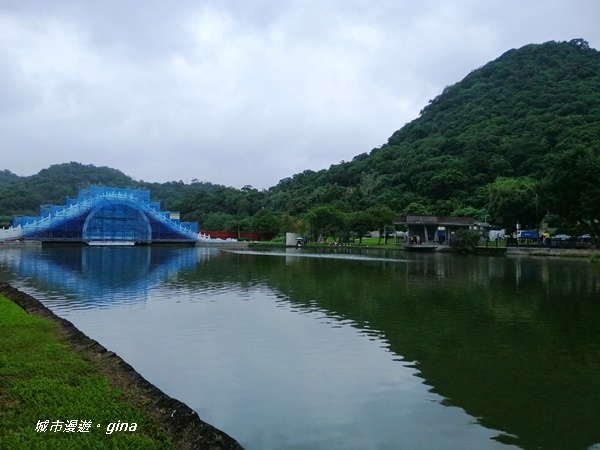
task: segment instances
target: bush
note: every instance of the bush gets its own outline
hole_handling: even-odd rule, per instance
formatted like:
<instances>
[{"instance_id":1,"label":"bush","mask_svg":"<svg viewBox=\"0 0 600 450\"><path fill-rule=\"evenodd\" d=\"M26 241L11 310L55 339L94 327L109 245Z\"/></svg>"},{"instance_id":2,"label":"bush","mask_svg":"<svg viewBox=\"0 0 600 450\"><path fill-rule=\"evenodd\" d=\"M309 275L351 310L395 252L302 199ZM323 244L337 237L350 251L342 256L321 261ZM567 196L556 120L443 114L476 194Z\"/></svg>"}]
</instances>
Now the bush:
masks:
<instances>
[{"instance_id":1,"label":"bush","mask_svg":"<svg viewBox=\"0 0 600 450\"><path fill-rule=\"evenodd\" d=\"M455 246L463 253L475 253L477 248L480 237L480 233L476 231L467 229L459 229L456 233Z\"/></svg>"}]
</instances>

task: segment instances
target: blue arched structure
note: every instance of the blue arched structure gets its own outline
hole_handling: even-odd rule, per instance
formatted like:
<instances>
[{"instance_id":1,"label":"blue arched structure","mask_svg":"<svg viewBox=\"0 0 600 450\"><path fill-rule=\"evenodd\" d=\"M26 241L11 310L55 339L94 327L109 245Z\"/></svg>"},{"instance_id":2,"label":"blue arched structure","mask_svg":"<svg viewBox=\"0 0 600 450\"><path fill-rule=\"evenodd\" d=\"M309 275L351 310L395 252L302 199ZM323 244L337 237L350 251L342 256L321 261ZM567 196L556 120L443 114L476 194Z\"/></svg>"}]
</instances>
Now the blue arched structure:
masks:
<instances>
[{"instance_id":1,"label":"blue arched structure","mask_svg":"<svg viewBox=\"0 0 600 450\"><path fill-rule=\"evenodd\" d=\"M127 200L120 200L115 202L105 198L105 204L100 204L93 208L87 217L83 225L82 236L84 240L89 242L98 241L104 241L152 242L152 232L150 222L148 218L134 203Z\"/></svg>"},{"instance_id":2,"label":"blue arched structure","mask_svg":"<svg viewBox=\"0 0 600 450\"><path fill-rule=\"evenodd\" d=\"M91 186L90 189L80 189L77 199L68 198L64 206L46 205L40 206L40 215L35 217L18 216L13 219L13 229L20 239L48 242L80 242L92 245L148 244L153 243L195 243L198 238L198 223L179 222L179 213L161 211L160 203L150 201L150 192L146 190L136 190Z\"/></svg>"}]
</instances>

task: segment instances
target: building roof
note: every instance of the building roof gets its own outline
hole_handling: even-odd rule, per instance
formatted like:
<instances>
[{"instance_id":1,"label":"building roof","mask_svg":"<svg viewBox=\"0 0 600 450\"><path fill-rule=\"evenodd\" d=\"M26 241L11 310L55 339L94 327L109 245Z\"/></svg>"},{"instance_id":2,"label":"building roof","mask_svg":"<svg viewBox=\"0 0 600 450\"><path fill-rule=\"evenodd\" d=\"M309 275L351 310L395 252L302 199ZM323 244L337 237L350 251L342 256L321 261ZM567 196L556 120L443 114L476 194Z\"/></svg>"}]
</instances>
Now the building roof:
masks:
<instances>
[{"instance_id":1,"label":"building roof","mask_svg":"<svg viewBox=\"0 0 600 450\"><path fill-rule=\"evenodd\" d=\"M469 217L434 216L398 216L394 221L395 224L409 225L418 224L445 226L445 225L468 226L475 224L473 218Z\"/></svg>"}]
</instances>

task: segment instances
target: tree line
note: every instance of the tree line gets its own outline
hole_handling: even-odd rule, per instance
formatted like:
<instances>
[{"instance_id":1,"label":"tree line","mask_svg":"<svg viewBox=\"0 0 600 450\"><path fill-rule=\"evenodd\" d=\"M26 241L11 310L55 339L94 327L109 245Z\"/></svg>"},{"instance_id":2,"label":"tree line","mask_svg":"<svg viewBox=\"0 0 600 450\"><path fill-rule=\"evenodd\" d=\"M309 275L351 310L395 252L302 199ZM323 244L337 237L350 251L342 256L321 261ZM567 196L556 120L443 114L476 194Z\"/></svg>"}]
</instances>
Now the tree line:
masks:
<instances>
[{"instance_id":1,"label":"tree line","mask_svg":"<svg viewBox=\"0 0 600 450\"><path fill-rule=\"evenodd\" d=\"M365 227L370 231L392 225L395 215L424 215L469 216L513 231L518 223L532 229L543 223L573 234L589 233L597 239L599 235L600 204L597 200L600 189L600 53L581 38L566 42L551 42L530 45L508 51L495 60L469 73L463 80L446 88L426 105L417 118L392 134L386 144L320 171L307 170L284 179L270 189L260 190L248 186L238 189L200 181L159 183L136 181L116 169L70 163L52 166L31 177L18 177L6 170L0 173L0 215L4 221L11 215L36 213L39 204L64 202L65 196L76 196L77 188L92 184L151 190L153 198L162 201L167 209L181 212L182 220L198 222L203 230L246 229L268 234L294 230L309 233L326 233L337 237L362 236Z\"/></svg>"}]
</instances>

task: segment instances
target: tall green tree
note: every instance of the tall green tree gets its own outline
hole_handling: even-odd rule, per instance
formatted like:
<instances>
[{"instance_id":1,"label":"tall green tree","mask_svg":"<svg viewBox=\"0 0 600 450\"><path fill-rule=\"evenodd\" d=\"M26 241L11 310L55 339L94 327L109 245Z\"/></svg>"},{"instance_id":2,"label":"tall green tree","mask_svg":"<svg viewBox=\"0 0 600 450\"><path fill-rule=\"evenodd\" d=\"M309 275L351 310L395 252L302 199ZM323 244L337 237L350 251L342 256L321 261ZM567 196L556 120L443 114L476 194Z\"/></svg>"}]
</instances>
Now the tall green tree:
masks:
<instances>
[{"instance_id":1,"label":"tall green tree","mask_svg":"<svg viewBox=\"0 0 600 450\"><path fill-rule=\"evenodd\" d=\"M214 213L209 215L206 219L199 227L203 230L216 231L220 231L227 230L232 227L229 225L237 220L233 214L219 213Z\"/></svg>"},{"instance_id":2,"label":"tall green tree","mask_svg":"<svg viewBox=\"0 0 600 450\"><path fill-rule=\"evenodd\" d=\"M355 211L349 215L349 226L352 232L353 232L358 236L359 240L359 244L362 244L362 239L365 234L370 231L374 230L376 227L375 221L373 215L366 211Z\"/></svg>"},{"instance_id":3,"label":"tall green tree","mask_svg":"<svg viewBox=\"0 0 600 450\"><path fill-rule=\"evenodd\" d=\"M532 179L528 177L513 178L511 177L499 177L489 186L489 211L494 223L510 230L515 230L518 222L522 228L534 228L538 226L537 222L540 218L538 208L536 182Z\"/></svg>"},{"instance_id":4,"label":"tall green tree","mask_svg":"<svg viewBox=\"0 0 600 450\"><path fill-rule=\"evenodd\" d=\"M547 174L540 184L540 193L544 207L550 212L564 218L573 229L580 229L592 235L596 242L600 236L600 143L593 146L575 146L561 153L551 156L547 169Z\"/></svg>"},{"instance_id":5,"label":"tall green tree","mask_svg":"<svg viewBox=\"0 0 600 450\"><path fill-rule=\"evenodd\" d=\"M270 238L278 234L281 227L281 224L278 217L271 211L263 209L258 212L252 217L252 229L260 235L262 239Z\"/></svg>"},{"instance_id":6,"label":"tall green tree","mask_svg":"<svg viewBox=\"0 0 600 450\"><path fill-rule=\"evenodd\" d=\"M389 207L385 206L376 206L368 209L367 212L372 218L372 222L376 229L379 230L379 245L381 242L381 237L385 235L385 243L387 243L387 237L388 233L386 231L387 226L393 227L395 215Z\"/></svg>"},{"instance_id":7,"label":"tall green tree","mask_svg":"<svg viewBox=\"0 0 600 450\"><path fill-rule=\"evenodd\" d=\"M297 233L299 230L299 225L297 221L288 213L284 213L279 216L279 226L280 224L279 233L283 234L288 232Z\"/></svg>"},{"instance_id":8,"label":"tall green tree","mask_svg":"<svg viewBox=\"0 0 600 450\"><path fill-rule=\"evenodd\" d=\"M345 215L340 211L334 208L327 206L318 206L310 210L305 214L304 218L309 225L311 233L318 239L321 236L325 237L330 236L335 240L345 228Z\"/></svg>"}]
</instances>

